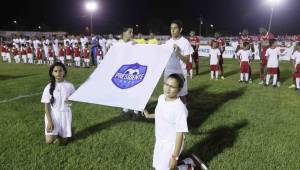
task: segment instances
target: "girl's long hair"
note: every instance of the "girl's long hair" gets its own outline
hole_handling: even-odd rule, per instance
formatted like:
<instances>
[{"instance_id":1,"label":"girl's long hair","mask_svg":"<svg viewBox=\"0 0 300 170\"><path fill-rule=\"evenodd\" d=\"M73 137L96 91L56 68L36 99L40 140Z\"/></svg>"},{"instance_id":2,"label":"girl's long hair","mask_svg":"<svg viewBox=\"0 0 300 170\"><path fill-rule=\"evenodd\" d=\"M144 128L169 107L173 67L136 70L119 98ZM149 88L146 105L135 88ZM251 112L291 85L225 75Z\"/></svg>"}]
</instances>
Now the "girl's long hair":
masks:
<instances>
[{"instance_id":1,"label":"girl's long hair","mask_svg":"<svg viewBox=\"0 0 300 170\"><path fill-rule=\"evenodd\" d=\"M50 87L49 92L51 96L50 103L52 105L54 104L55 100L53 95L53 91L54 93L56 83L55 78L52 74L53 71L56 66L59 66L63 68L64 72L64 78L67 74L67 70L64 64L60 62L55 62L55 63L51 65L49 70L50 82Z\"/></svg>"}]
</instances>

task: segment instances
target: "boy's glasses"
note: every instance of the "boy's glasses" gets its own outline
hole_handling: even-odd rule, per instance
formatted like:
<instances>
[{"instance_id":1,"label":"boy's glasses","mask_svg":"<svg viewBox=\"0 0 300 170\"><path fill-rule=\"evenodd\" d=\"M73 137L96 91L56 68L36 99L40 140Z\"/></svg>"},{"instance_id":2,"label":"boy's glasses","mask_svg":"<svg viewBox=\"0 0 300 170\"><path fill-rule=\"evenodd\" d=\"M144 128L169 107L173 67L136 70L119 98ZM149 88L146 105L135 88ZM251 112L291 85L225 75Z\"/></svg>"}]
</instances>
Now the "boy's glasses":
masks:
<instances>
[{"instance_id":1,"label":"boy's glasses","mask_svg":"<svg viewBox=\"0 0 300 170\"><path fill-rule=\"evenodd\" d=\"M179 88L174 86L173 86L165 82L164 81L164 85L174 89Z\"/></svg>"}]
</instances>

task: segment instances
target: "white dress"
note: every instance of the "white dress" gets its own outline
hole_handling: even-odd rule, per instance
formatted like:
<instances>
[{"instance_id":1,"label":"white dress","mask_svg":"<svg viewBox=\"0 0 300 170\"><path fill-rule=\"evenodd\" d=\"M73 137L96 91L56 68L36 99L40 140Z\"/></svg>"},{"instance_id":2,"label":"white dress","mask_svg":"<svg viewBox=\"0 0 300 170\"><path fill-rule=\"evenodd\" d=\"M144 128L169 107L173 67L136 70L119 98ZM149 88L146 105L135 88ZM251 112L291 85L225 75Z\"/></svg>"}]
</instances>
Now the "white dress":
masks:
<instances>
[{"instance_id":1,"label":"white dress","mask_svg":"<svg viewBox=\"0 0 300 170\"><path fill-rule=\"evenodd\" d=\"M48 133L46 129L48 121L46 115L45 116L45 135L58 135L64 138L73 136L72 135L71 130L72 116L72 112L70 106L70 105L67 101L69 96L75 91L74 85L67 81L62 81L64 82L56 83L55 89L53 93L55 100L53 104L52 106L51 104L51 116L54 128L52 132ZM44 103L50 103L51 96L49 91L50 87L50 82L45 88L42 97L41 102Z\"/></svg>"},{"instance_id":2,"label":"white dress","mask_svg":"<svg viewBox=\"0 0 300 170\"><path fill-rule=\"evenodd\" d=\"M157 170L169 170L169 161L171 158L175 148L176 140L176 132L188 132L187 120L188 112L185 106L179 98L173 101L165 101L165 95L160 95L159 100L158 98L158 103L155 109L155 133L156 139L153 157L153 167Z\"/></svg>"}]
</instances>

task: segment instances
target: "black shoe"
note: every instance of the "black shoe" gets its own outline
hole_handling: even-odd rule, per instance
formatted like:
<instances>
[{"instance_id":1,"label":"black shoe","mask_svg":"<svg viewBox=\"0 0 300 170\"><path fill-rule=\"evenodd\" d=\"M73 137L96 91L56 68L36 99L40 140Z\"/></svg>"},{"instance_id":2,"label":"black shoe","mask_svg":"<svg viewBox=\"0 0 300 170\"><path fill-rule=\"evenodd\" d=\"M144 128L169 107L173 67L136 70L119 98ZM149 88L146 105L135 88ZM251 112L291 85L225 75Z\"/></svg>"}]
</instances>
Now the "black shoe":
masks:
<instances>
[{"instance_id":1,"label":"black shoe","mask_svg":"<svg viewBox=\"0 0 300 170\"><path fill-rule=\"evenodd\" d=\"M276 85L271 85L274 87L272 88L276 88L278 86Z\"/></svg>"},{"instance_id":2,"label":"black shoe","mask_svg":"<svg viewBox=\"0 0 300 170\"><path fill-rule=\"evenodd\" d=\"M136 121L142 118L141 114L139 112L138 114L134 113L133 112L132 119L132 120Z\"/></svg>"}]
</instances>

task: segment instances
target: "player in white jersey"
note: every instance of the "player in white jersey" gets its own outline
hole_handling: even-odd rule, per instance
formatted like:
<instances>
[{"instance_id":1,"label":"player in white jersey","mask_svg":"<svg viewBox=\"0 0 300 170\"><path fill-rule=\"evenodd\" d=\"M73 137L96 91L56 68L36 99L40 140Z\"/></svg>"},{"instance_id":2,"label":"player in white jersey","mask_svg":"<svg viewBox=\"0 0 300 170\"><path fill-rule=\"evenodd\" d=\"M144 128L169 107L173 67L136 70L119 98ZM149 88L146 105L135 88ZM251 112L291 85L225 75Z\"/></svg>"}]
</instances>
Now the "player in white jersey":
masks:
<instances>
[{"instance_id":1,"label":"player in white jersey","mask_svg":"<svg viewBox=\"0 0 300 170\"><path fill-rule=\"evenodd\" d=\"M218 42L216 41L212 41L212 46L210 50L209 56L210 60L210 70L211 76L210 80L214 80L212 79L218 80L219 70L219 64L221 53L219 48L218 47Z\"/></svg>"},{"instance_id":2,"label":"player in white jersey","mask_svg":"<svg viewBox=\"0 0 300 170\"><path fill-rule=\"evenodd\" d=\"M293 63L294 69L294 73L293 77L295 78L296 90L300 91L300 42L297 42L296 47L295 45L295 50L291 58L291 59Z\"/></svg>"},{"instance_id":3,"label":"player in white jersey","mask_svg":"<svg viewBox=\"0 0 300 170\"><path fill-rule=\"evenodd\" d=\"M240 81L238 82L244 82L248 83L249 79L250 65L250 61L252 57L252 53L250 49L250 46L248 42L244 42L243 45L243 46L237 53L238 60L240 61Z\"/></svg>"},{"instance_id":4,"label":"player in white jersey","mask_svg":"<svg viewBox=\"0 0 300 170\"><path fill-rule=\"evenodd\" d=\"M279 66L279 59L280 51L277 47L276 41L277 40L273 39L269 41L270 47L271 48L268 48L266 52L267 62L267 69L266 84L264 85L268 86L269 84L270 76L273 76L273 87L277 87L278 70Z\"/></svg>"},{"instance_id":5,"label":"player in white jersey","mask_svg":"<svg viewBox=\"0 0 300 170\"><path fill-rule=\"evenodd\" d=\"M187 80L187 73L186 64L189 63L190 56L194 51L191 45L188 40L181 35L183 29L183 25L181 21L179 20L175 20L171 22L170 28L171 38L167 41L166 42L167 45L172 46L170 47L175 49L174 50L168 62L164 72L164 81L171 74L175 73L180 74L185 78L183 79ZM181 90L178 95L179 95L184 104L187 104L187 98L188 92L187 81L185 81L183 88Z\"/></svg>"}]
</instances>

